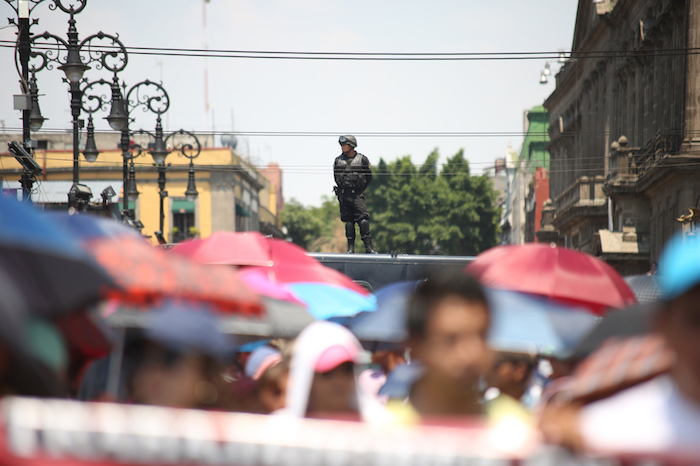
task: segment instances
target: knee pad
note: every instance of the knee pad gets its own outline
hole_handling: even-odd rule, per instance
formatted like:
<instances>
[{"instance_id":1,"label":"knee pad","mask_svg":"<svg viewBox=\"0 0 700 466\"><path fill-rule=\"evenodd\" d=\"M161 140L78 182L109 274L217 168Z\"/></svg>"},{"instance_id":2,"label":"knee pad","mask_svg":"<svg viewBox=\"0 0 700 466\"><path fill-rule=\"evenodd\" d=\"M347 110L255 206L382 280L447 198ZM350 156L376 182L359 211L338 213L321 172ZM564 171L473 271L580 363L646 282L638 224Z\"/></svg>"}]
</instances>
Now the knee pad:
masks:
<instances>
[{"instance_id":1,"label":"knee pad","mask_svg":"<svg viewBox=\"0 0 700 466\"><path fill-rule=\"evenodd\" d=\"M360 232L362 237L364 238L369 236L370 231L370 227L369 222L367 219L361 219L359 223Z\"/></svg>"},{"instance_id":2,"label":"knee pad","mask_svg":"<svg viewBox=\"0 0 700 466\"><path fill-rule=\"evenodd\" d=\"M355 229L354 222L346 222L345 226L346 232L346 237L350 239L354 239L356 235L355 234Z\"/></svg>"}]
</instances>

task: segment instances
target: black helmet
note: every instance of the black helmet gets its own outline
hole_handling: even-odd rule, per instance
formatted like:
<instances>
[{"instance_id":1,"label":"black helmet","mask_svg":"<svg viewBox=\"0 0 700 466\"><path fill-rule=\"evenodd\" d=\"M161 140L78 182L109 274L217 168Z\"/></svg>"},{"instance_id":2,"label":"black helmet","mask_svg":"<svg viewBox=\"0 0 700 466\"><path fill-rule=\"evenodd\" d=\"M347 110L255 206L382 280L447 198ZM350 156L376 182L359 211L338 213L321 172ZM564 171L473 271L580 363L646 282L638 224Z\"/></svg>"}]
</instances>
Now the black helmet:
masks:
<instances>
[{"instance_id":1,"label":"black helmet","mask_svg":"<svg viewBox=\"0 0 700 466\"><path fill-rule=\"evenodd\" d=\"M339 144L348 144L354 148L358 147L357 146L357 141L355 137L351 135L346 135L344 136L340 136L339 139Z\"/></svg>"}]
</instances>

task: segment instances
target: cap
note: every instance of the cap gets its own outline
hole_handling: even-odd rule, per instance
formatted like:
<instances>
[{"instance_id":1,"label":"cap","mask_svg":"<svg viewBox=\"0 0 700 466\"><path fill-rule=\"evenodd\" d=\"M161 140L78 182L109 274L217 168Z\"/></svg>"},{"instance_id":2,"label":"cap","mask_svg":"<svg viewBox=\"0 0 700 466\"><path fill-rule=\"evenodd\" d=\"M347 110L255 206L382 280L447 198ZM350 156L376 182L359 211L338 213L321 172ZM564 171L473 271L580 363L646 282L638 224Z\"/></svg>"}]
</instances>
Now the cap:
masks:
<instances>
[{"instance_id":1,"label":"cap","mask_svg":"<svg viewBox=\"0 0 700 466\"><path fill-rule=\"evenodd\" d=\"M351 135L344 135L339 137L339 144L348 144L354 148L358 147L357 146L357 141L355 137Z\"/></svg>"},{"instance_id":2,"label":"cap","mask_svg":"<svg viewBox=\"0 0 700 466\"><path fill-rule=\"evenodd\" d=\"M323 373L331 371L340 365L347 362L355 362L355 361L359 355L358 349L350 345L334 345L325 350L318 359L314 367L314 371L317 373Z\"/></svg>"},{"instance_id":3,"label":"cap","mask_svg":"<svg viewBox=\"0 0 700 466\"><path fill-rule=\"evenodd\" d=\"M277 350L268 346L262 346L251 353L246 363L244 371L245 375L254 380L259 380L266 370L281 362L282 358L281 353Z\"/></svg>"},{"instance_id":4,"label":"cap","mask_svg":"<svg viewBox=\"0 0 700 466\"><path fill-rule=\"evenodd\" d=\"M686 236L678 234L668 242L661 255L659 262L657 278L665 299L672 299L684 293L700 283L700 236Z\"/></svg>"}]
</instances>

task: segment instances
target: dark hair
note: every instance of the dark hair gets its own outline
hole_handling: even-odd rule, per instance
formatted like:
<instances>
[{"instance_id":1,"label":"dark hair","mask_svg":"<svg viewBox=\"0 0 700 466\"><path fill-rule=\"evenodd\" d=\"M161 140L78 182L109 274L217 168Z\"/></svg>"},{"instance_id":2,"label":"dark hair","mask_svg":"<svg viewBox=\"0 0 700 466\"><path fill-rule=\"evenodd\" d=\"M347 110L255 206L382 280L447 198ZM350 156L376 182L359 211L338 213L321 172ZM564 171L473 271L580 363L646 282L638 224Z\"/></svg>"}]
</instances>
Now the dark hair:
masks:
<instances>
[{"instance_id":1,"label":"dark hair","mask_svg":"<svg viewBox=\"0 0 700 466\"><path fill-rule=\"evenodd\" d=\"M433 309L440 301L449 296L455 296L473 303L482 303L489 311L489 304L482 286L474 277L464 273L453 273L438 272L429 274L426 280L418 285L409 301L408 308L408 327L410 336L422 337Z\"/></svg>"}]
</instances>

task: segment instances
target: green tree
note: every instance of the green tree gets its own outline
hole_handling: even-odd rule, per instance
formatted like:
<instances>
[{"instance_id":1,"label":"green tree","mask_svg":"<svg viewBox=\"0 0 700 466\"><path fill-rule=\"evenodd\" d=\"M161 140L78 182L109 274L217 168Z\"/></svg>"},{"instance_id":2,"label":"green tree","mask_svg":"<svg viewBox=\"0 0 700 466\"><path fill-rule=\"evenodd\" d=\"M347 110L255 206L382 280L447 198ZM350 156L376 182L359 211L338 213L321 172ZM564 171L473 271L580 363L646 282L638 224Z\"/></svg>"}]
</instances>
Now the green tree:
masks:
<instances>
[{"instance_id":1,"label":"green tree","mask_svg":"<svg viewBox=\"0 0 700 466\"><path fill-rule=\"evenodd\" d=\"M421 167L416 167L408 155L388 164L381 159L375 172L378 183L372 183L366 193L369 209L372 216L372 229L375 246L384 252L395 251L401 253L426 254L473 255L497 244L497 224L499 214L491 181L485 176L470 176L468 162L461 151L449 158L442 171L438 171L437 164L439 154L436 148L427 158Z\"/></svg>"},{"instance_id":2,"label":"green tree","mask_svg":"<svg viewBox=\"0 0 700 466\"><path fill-rule=\"evenodd\" d=\"M334 222L337 216L338 204L336 199L323 195L321 207L305 207L298 201L294 199L286 203L280 218L282 225L287 228L287 234L292 242L310 251L319 251L332 242L334 234Z\"/></svg>"}]
</instances>

